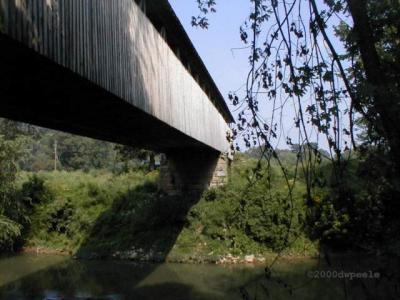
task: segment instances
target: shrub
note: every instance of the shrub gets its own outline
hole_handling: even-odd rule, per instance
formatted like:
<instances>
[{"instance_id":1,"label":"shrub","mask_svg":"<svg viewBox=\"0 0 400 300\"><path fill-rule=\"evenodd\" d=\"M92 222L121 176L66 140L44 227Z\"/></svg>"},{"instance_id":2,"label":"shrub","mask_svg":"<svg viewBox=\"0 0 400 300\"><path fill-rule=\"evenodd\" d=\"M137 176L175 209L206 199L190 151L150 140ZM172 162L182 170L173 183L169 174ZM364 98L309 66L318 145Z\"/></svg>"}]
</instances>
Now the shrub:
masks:
<instances>
[{"instance_id":1,"label":"shrub","mask_svg":"<svg viewBox=\"0 0 400 300\"><path fill-rule=\"evenodd\" d=\"M21 235L22 225L18 223L22 218L23 220L24 208L20 202L20 198L17 197L15 184L17 172L17 161L20 156L20 146L19 141L13 141L7 140L2 136L0 136L0 215L0 251L4 250L8 251L13 249L16 242Z\"/></svg>"},{"instance_id":2,"label":"shrub","mask_svg":"<svg viewBox=\"0 0 400 300\"><path fill-rule=\"evenodd\" d=\"M47 209L47 218L44 220L47 225L47 230L50 232L54 231L63 234L72 234L72 232L68 231L74 212L74 208L71 199L58 199L49 205Z\"/></svg>"},{"instance_id":3,"label":"shrub","mask_svg":"<svg viewBox=\"0 0 400 300\"><path fill-rule=\"evenodd\" d=\"M198 238L207 240L214 248L240 254L263 251L280 251L303 232L303 221L305 213L305 206L303 202L304 184L299 183L293 194L293 211L290 206L291 202L288 197L288 189L283 179L276 170L272 169L268 176L265 170L266 165L262 166L263 175L253 181L253 171L258 161L240 157L233 164L230 180L227 186L206 191L199 203L192 208L188 216L187 228L191 232L195 232Z\"/></svg>"},{"instance_id":4,"label":"shrub","mask_svg":"<svg viewBox=\"0 0 400 300\"><path fill-rule=\"evenodd\" d=\"M19 224L4 216L0 215L0 250L7 251L12 251L14 247L14 245L17 239L21 236L21 232L22 226Z\"/></svg>"},{"instance_id":5,"label":"shrub","mask_svg":"<svg viewBox=\"0 0 400 300\"><path fill-rule=\"evenodd\" d=\"M21 195L28 206L32 207L37 204L50 202L53 196L49 190L45 185L45 180L41 177L36 174L34 174L28 178L28 180L23 183L21 189Z\"/></svg>"},{"instance_id":6,"label":"shrub","mask_svg":"<svg viewBox=\"0 0 400 300\"><path fill-rule=\"evenodd\" d=\"M308 231L311 237L336 250L354 249L359 250L375 251L394 238L400 227L397 212L400 207L397 196L399 195L398 176L394 170L387 155L375 149L370 149L365 153L361 154L349 161L344 166L339 181L332 176L328 176L328 184L316 199L310 203L307 217ZM330 172L325 171L326 174L333 174Z\"/></svg>"}]
</instances>

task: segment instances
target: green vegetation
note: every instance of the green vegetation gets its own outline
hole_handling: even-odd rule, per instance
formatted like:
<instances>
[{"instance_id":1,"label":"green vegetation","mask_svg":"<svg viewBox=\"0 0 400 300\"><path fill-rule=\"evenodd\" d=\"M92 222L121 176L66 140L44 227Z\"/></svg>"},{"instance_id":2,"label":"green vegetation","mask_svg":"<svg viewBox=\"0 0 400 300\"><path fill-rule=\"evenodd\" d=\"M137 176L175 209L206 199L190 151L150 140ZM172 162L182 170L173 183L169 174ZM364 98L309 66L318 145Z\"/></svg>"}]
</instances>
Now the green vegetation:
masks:
<instances>
[{"instance_id":1,"label":"green vegetation","mask_svg":"<svg viewBox=\"0 0 400 300\"><path fill-rule=\"evenodd\" d=\"M379 246L399 229L392 209L395 205L396 181L383 153L368 151L351 160L343 161L345 171L341 174L351 185L341 186L336 182L331 165L323 159L318 169L320 181L316 183L312 200L307 198L306 185L302 173L295 176L296 156L295 150L280 150L279 155L289 177L286 181L276 161L272 161L268 173L266 161L258 162L259 149L254 149L249 153L236 155L231 171L229 183L223 187L206 191L200 199L165 196L157 190L158 170L150 171L139 164L125 172L113 172L107 169L66 171L17 172L17 164L23 152L18 151L23 143L19 140L6 140L2 138L2 169L8 171L2 173L1 247L3 251L28 247L60 250L83 257L113 257L157 260L214 261L225 255L243 256L251 254L262 256L283 251L284 254L309 255L317 253L320 242L336 250L367 250ZM289 198L288 182L294 185Z\"/></svg>"},{"instance_id":2,"label":"green vegetation","mask_svg":"<svg viewBox=\"0 0 400 300\"><path fill-rule=\"evenodd\" d=\"M35 128L23 128L22 135L14 126L0 140L0 159L2 172L0 178L0 251L16 251L23 247L61 250L82 257L98 258L107 257L154 260L203 261L216 261L222 256L243 256L253 254L259 257L275 253L294 255L312 255L318 253L320 245L341 251L397 251L397 234L400 225L397 219L398 176L386 152L379 147L366 147L336 163L341 167L333 167L322 151L312 148L311 154L319 161L315 168L313 188L310 198L305 179L307 175L301 168L302 158L308 152L299 152L300 147L294 145L291 150L279 150L280 165L276 159L258 161L262 150L257 148L235 156L228 184L223 187L206 191L200 198L166 196L157 189L158 170L154 170L154 157L145 165L138 158L147 161L147 152L128 149L88 139L58 135L59 151L74 154L59 162L58 171L51 170L52 155L50 142L45 142L53 132L39 132L39 138L32 138L37 132ZM35 163L28 163L26 149L31 149L32 143L41 145L48 150L47 155L35 157ZM32 171L32 165L43 165L44 171ZM106 155L93 157L95 150ZM285 169L286 178L280 167Z\"/></svg>"},{"instance_id":3,"label":"green vegetation","mask_svg":"<svg viewBox=\"0 0 400 300\"><path fill-rule=\"evenodd\" d=\"M67 171L74 171L79 170L87 172L91 170L107 170L114 173L121 173L126 172L130 169L154 169L155 161L154 163L155 155L152 151L145 151L131 147L121 146L106 142L34 126L5 119L0 119L0 132L3 136L5 141L11 141L18 142L21 150L18 157L15 157L14 162L18 167L19 170L33 172L58 170Z\"/></svg>"},{"instance_id":4,"label":"green vegetation","mask_svg":"<svg viewBox=\"0 0 400 300\"><path fill-rule=\"evenodd\" d=\"M24 234L24 246L28 247L57 249L77 254L82 257L109 257L117 253L133 258L184 260L215 260L220 256L229 254L241 256L251 254L264 255L285 249L285 239L296 240L285 252L295 254L311 254L316 252L316 246L308 240L304 232L305 208L303 199L304 187L300 183L295 190L293 218L291 212L284 207L287 188L278 171L272 179L268 179L273 189L268 189L267 178L261 178L252 185L252 170L256 165L257 161L244 155L238 155L231 172L231 180L226 187L208 190L200 200L166 196L159 193L156 186L157 171L149 172L137 170L122 174L114 174L108 171L94 171L87 173L80 171L67 172L63 171L41 172L37 173L21 172L19 179L20 196L32 205L29 227Z\"/></svg>"},{"instance_id":5,"label":"green vegetation","mask_svg":"<svg viewBox=\"0 0 400 300\"><path fill-rule=\"evenodd\" d=\"M393 1L367 0L358 5L356 1L324 1L319 9L316 1L309 1L308 29L291 17L303 15L301 5L293 5L287 1L251 1L253 9L245 26L240 27L240 37L249 51L250 74L247 78L245 96L240 97L234 93L227 95L237 107L238 121L233 136L242 136L247 148L262 143L263 147L249 149L246 154L237 155L228 186L207 191L200 199L185 197L168 197L159 192L156 185L157 175L155 153L116 145L5 120L0 121L0 251L17 250L24 246L58 248L83 256L140 257L144 254L157 259L191 256L206 258L227 254L238 255L282 252L301 254L315 253L320 245L341 251L348 250L399 255L398 235L400 224L397 214L399 210L400 133L398 129L399 101L399 25L400 5ZM215 12L216 1L197 0L202 16L192 19L193 26L208 27L206 13ZM328 152L321 150L311 140L315 132L326 138ZM288 105L293 105L288 112L295 112L294 123L282 127ZM291 150L275 150L272 145L277 138L284 139ZM274 103L271 116L261 116L263 101ZM329 38L332 24L337 39L343 42L341 49L335 49L335 40ZM293 128L298 133L298 140L285 135L286 127ZM327 47L320 47L316 41L324 41ZM361 129L361 135L355 136L356 129ZM343 21L350 17L352 21L347 24ZM344 118L350 120L348 125L343 123ZM258 159L265 151L263 161Z\"/></svg>"},{"instance_id":6,"label":"green vegetation","mask_svg":"<svg viewBox=\"0 0 400 300\"><path fill-rule=\"evenodd\" d=\"M77 251L93 232L96 223L101 223L108 211L111 211L117 202L121 204L130 202L138 204L145 201L137 190L139 186L149 186L153 187L156 176L155 172L146 174L140 171L117 175L107 172L97 171L86 173L80 171L70 172L42 172L36 175L23 174L28 180L22 185L22 189L27 191L26 196L37 203L34 213L31 217L31 229L26 237L26 246L52 248L60 249L72 252ZM118 242L118 220L125 220L130 213L134 218L134 211L119 211L120 214L112 216L117 219L101 228L104 232L111 228L113 232L113 239L110 243ZM126 236L120 239L130 238L126 230ZM152 197L149 193L146 197Z\"/></svg>"},{"instance_id":7,"label":"green vegetation","mask_svg":"<svg viewBox=\"0 0 400 300\"><path fill-rule=\"evenodd\" d=\"M398 251L398 233L400 225L397 214L399 207L397 199L400 191L399 178L388 154L377 149L364 149L364 152L359 152L353 159L342 162L342 171L338 174L334 174L330 166L323 169L320 178L330 178L322 187L316 188L315 198L308 205L310 210L308 214L309 231L311 238L317 239L332 248L342 250L348 249L373 253L377 251L397 255ZM331 173L330 177L326 175Z\"/></svg>"},{"instance_id":8,"label":"green vegetation","mask_svg":"<svg viewBox=\"0 0 400 300\"><path fill-rule=\"evenodd\" d=\"M14 186L14 195L7 197L18 204L25 221L21 222L19 217L11 219L9 224L14 225L15 231L9 230L9 235L2 240L8 241L9 248L16 250L23 246L28 247L56 249L77 254L83 257L109 257L118 252L125 253L137 248L141 255L151 253L149 259L161 260L167 258L175 260L195 258L201 260L215 260L221 255L267 254L283 250L287 238L296 240L286 251L291 253L302 254L316 253L316 246L309 241L304 233L305 208L303 199L304 187L300 183L295 190L295 205L293 211L289 211L284 207L287 187L280 173L276 169L272 178L262 177L253 184L253 169L257 164L257 160L246 155L238 155L232 168L231 180L226 187L206 191L201 199L186 198L165 196L158 191L156 184L158 172L140 168L134 168L125 173L114 173L106 169L89 171L47 171L35 172L21 171ZM14 156L14 165L19 158Z\"/></svg>"},{"instance_id":9,"label":"green vegetation","mask_svg":"<svg viewBox=\"0 0 400 300\"><path fill-rule=\"evenodd\" d=\"M13 248L13 244L21 234L21 230L23 226L23 216L24 210L20 202L14 202L13 199L17 197L15 186L15 180L17 172L17 167L15 163L19 156L19 150L20 150L18 142L5 140L3 136L0 136L0 170L1 168L0 177L0 250L9 250Z\"/></svg>"},{"instance_id":10,"label":"green vegetation","mask_svg":"<svg viewBox=\"0 0 400 300\"><path fill-rule=\"evenodd\" d=\"M207 191L198 204L193 207L189 213L187 224L178 239L177 249L195 249L204 253L226 254L227 252L236 255L273 253L285 249L286 253L305 254L315 253L316 248L304 234L305 206L303 198L304 190L304 185L298 184L294 190L293 195L294 206L292 210L288 208L285 199L288 193L288 188L282 176L275 166L270 177L264 176L255 181L252 170L256 167L258 161L249 158L245 155L237 155L232 167L230 182L224 187ZM294 241L286 250L286 240Z\"/></svg>"},{"instance_id":11,"label":"green vegetation","mask_svg":"<svg viewBox=\"0 0 400 300\"><path fill-rule=\"evenodd\" d=\"M124 146L124 152L113 144L37 127L0 118L0 195L0 252L16 250L26 244L33 232L44 235L39 223L49 221L54 231L68 233L69 242L59 237L60 241L53 240L52 246L68 249L79 243L76 236L72 237L70 226L74 226L64 220L70 218L85 218L90 222L94 222L96 217L96 208L92 208L86 216L78 216L74 208L79 207L85 212L85 207L76 203L85 202L83 185L87 185L107 187L108 191L101 193L100 197L107 197L107 193L112 193L118 190L122 193L132 185L122 179L127 176L126 172L132 169L136 170L136 178L130 178L135 185L142 182L138 179L143 177L143 170L149 169L146 155L136 156L137 150ZM105 185L113 182L114 174L121 186L114 185L109 188ZM49 213L50 219L39 220L41 211L43 215ZM104 207L99 209L100 213L108 207L104 199ZM154 153L145 152L153 158L152 165L154 165ZM124 153L131 153L129 157L125 157ZM59 170L53 173L49 172L55 169ZM49 210L42 211L44 207ZM89 201L85 206L90 206ZM79 222L74 224L79 227Z\"/></svg>"}]
</instances>

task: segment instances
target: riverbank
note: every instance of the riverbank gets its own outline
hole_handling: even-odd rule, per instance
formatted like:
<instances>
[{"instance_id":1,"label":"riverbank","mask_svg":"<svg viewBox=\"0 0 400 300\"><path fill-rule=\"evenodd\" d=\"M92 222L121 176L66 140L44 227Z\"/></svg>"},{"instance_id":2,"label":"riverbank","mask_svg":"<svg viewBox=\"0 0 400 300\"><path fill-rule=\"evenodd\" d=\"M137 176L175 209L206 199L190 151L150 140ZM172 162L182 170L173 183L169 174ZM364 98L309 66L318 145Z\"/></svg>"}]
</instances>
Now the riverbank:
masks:
<instances>
[{"instance_id":1,"label":"riverbank","mask_svg":"<svg viewBox=\"0 0 400 300\"><path fill-rule=\"evenodd\" d=\"M340 260L334 260L328 264L325 260L306 259L278 260L268 277L264 265L251 264L241 265L230 265L155 263L124 261L75 260L59 255L18 254L11 256L0 258L0 299L79 299L83 298L98 299L202 299L239 300L243 299L243 290L248 294L250 299L346 299L398 299L398 282L397 277L390 276L392 271L399 272L396 268L398 261L393 260L384 265L377 258L365 259L359 256ZM332 274L355 275L353 279L337 278ZM374 274L373 278L360 277L353 274Z\"/></svg>"},{"instance_id":2,"label":"riverbank","mask_svg":"<svg viewBox=\"0 0 400 300\"><path fill-rule=\"evenodd\" d=\"M44 247L24 247L18 252L21 253L34 254L53 255L60 255L64 256L73 257L73 253L64 249L42 248Z\"/></svg>"},{"instance_id":3,"label":"riverbank","mask_svg":"<svg viewBox=\"0 0 400 300\"><path fill-rule=\"evenodd\" d=\"M200 197L166 196L157 190L158 171L148 172L138 170L120 174L114 174L106 171L86 172L77 171L73 172L58 171L54 172L22 173L20 177L21 194L23 198L33 204L29 210L29 226L24 228L22 246L34 252L69 254L78 258L91 259L121 259L142 261L234 264L239 263L262 263L269 257L273 257L280 252L287 257L314 257L318 252L318 244L307 238L303 223L305 212L303 197L304 187L299 182L293 192L293 203L292 210L286 210L287 203L284 197L287 192L284 179L276 175L273 180L273 189L269 189L267 183L261 180L249 186L244 173L252 169L256 162L248 159L239 159L234 163L228 185L224 187L207 191Z\"/></svg>"},{"instance_id":4,"label":"riverbank","mask_svg":"<svg viewBox=\"0 0 400 300\"><path fill-rule=\"evenodd\" d=\"M54 255L22 254L0 259L0 299L79 299L83 298L102 299L199 299L242 300L240 289L259 278L263 278L264 270L263 266L253 265L205 265L162 263L164 264L144 263L139 263L128 261L98 261L76 260ZM279 264L292 280L293 274L297 277L296 282L304 281L304 269L315 264L315 262L303 261L286 268L283 263ZM256 296L254 287L250 284L247 288L252 297L263 298L261 293ZM274 294L281 294L285 290L274 286Z\"/></svg>"},{"instance_id":5,"label":"riverbank","mask_svg":"<svg viewBox=\"0 0 400 300\"><path fill-rule=\"evenodd\" d=\"M313 259L317 259L318 255L305 255L285 254L271 253L263 255L256 255L252 254L246 255L240 255L236 256L229 253L225 255L213 255L197 256L188 254L183 256L168 255L165 259L161 252L152 251L146 254L143 249L132 249L128 251L117 251L107 256L100 256L95 253L83 255L77 255L70 251L64 249L60 249L39 247L25 247L21 249L20 253L47 255L58 255L67 256L75 259L90 260L113 260L130 261L150 263L159 263L163 262L170 263L197 264L237 265L264 265L274 261L279 254L279 260L287 262Z\"/></svg>"}]
</instances>

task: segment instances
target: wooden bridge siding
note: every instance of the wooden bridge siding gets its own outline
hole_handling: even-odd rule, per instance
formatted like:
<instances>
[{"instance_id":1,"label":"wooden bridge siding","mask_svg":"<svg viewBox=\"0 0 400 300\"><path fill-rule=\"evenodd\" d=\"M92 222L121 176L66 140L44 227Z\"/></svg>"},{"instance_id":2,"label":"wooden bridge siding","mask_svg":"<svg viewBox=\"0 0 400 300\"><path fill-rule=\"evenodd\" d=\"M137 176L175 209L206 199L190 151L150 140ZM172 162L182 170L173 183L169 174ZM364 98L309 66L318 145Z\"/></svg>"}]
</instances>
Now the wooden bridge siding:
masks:
<instances>
[{"instance_id":1,"label":"wooden bridge siding","mask_svg":"<svg viewBox=\"0 0 400 300\"><path fill-rule=\"evenodd\" d=\"M229 129L223 117L212 103L212 101L182 64L178 58L134 1L130 0L1 0L2 31L8 35L56 62L76 72L107 90L191 137L222 152L227 151L229 145L226 139L226 133ZM97 109L93 102L93 110Z\"/></svg>"}]
</instances>

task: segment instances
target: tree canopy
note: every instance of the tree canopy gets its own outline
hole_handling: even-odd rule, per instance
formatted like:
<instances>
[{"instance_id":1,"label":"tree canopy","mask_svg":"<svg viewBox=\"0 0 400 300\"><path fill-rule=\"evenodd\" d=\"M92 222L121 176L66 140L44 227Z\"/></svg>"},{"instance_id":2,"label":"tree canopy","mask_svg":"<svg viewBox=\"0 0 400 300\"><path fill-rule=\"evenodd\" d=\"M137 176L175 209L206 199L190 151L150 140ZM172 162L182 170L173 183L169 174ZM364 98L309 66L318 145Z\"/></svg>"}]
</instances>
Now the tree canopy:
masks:
<instances>
[{"instance_id":1,"label":"tree canopy","mask_svg":"<svg viewBox=\"0 0 400 300\"><path fill-rule=\"evenodd\" d=\"M229 97L233 105L239 107L237 118L239 123L233 131L243 138L247 146L261 143L272 146L277 138L284 137L289 145L293 143L303 144L318 141L321 136L325 138L332 156L340 157L343 151L359 146L354 133L355 119L362 119L367 128L376 132L383 138L395 164L399 167L399 131L396 127L400 104L399 97L399 28L400 5L398 1L388 0L293 0L289 1L261 0L250 0L251 12L240 28L240 36L249 52L249 71L244 95L230 94ZM201 14L191 20L193 25L206 28L210 25L207 18L208 14L216 11L218 1L197 0ZM293 125L298 131L298 140L293 142L291 137L281 130L282 114L290 110L293 114Z\"/></svg>"}]
</instances>

